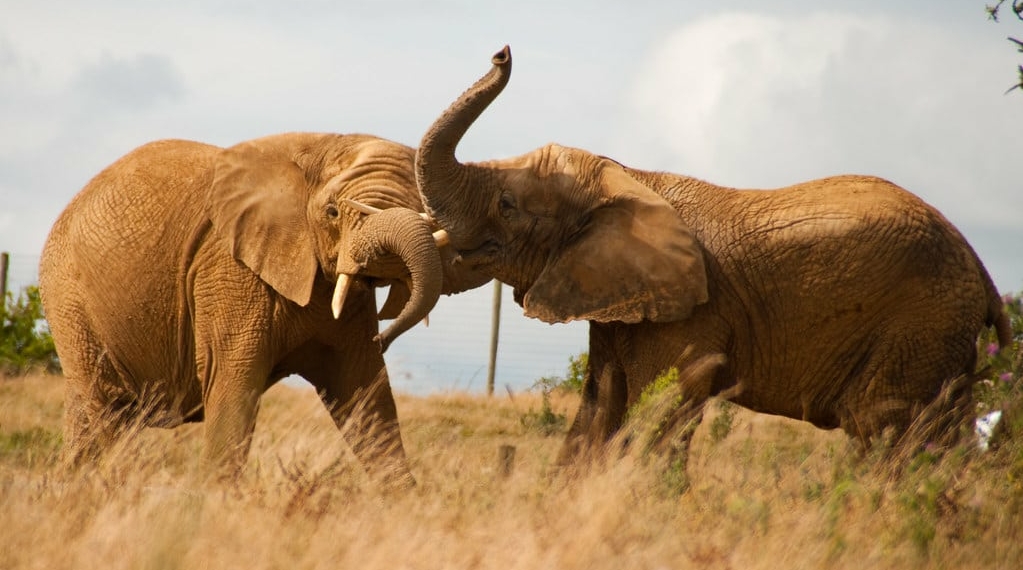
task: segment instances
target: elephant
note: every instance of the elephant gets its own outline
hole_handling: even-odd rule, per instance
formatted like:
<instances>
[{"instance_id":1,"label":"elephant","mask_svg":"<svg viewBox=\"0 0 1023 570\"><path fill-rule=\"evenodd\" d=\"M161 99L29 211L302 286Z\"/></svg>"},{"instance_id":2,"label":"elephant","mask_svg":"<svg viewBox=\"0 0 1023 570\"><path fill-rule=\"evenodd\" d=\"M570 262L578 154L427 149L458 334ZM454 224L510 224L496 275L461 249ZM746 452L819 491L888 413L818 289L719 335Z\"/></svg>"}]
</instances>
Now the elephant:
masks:
<instances>
[{"instance_id":1,"label":"elephant","mask_svg":"<svg viewBox=\"0 0 1023 570\"><path fill-rule=\"evenodd\" d=\"M173 427L186 422L204 421L203 472L236 475L247 458L260 396L278 380L295 373L311 382L339 428L361 409L363 426L351 447L362 464L384 482L402 485L415 482L407 466L383 352L396 337L426 317L441 295L481 285L490 278L451 265L454 252L425 220L414 176L414 148L364 134L286 133L243 142L227 148L187 140L160 140L136 148L94 177L72 200L53 225L41 257L39 276L43 305L65 375L64 462L74 466L102 451L131 425ZM390 293L378 316L395 320L379 333L375 287L390 285ZM353 200L376 207L368 215Z\"/></svg>"},{"instance_id":2,"label":"elephant","mask_svg":"<svg viewBox=\"0 0 1023 570\"><path fill-rule=\"evenodd\" d=\"M913 424L926 442L953 442L971 408L978 333L994 325L1002 347L1010 343L1009 326L997 290L978 256L954 226L933 207L891 182L873 176L839 175L772 190L727 188L685 175L636 169L580 149L551 144L517 157L473 163L459 163L454 152L464 133L506 86L511 73L511 54L507 46L492 58L493 67L448 107L423 136L416 158L416 177L427 213L445 230L462 263L510 285L525 315L550 323L589 320L589 365L578 409L558 459L568 465L606 451L644 391L662 373L679 370L679 411L673 421L699 422L706 399L716 396L757 412L803 420L823 429L842 429L865 449L881 437L900 436ZM675 454L688 453L686 436L660 450Z\"/></svg>"}]
</instances>

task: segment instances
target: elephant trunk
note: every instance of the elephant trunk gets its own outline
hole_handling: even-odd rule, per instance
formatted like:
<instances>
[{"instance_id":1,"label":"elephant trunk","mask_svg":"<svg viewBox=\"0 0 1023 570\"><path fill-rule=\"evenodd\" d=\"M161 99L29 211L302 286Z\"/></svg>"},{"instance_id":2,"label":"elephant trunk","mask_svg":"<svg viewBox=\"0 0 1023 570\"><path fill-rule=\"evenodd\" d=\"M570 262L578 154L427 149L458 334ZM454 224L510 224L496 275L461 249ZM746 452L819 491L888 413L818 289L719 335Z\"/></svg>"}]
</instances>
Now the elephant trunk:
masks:
<instances>
[{"instance_id":1,"label":"elephant trunk","mask_svg":"<svg viewBox=\"0 0 1023 570\"><path fill-rule=\"evenodd\" d=\"M510 77L512 60L509 47L506 46L492 57L493 68L459 97L433 124L423 137L416 156L416 177L422 199L427 211L446 227L458 220L451 220L450 211L458 203L464 209L465 189L470 185L469 170L458 162L455 156L455 150L459 142L471 125L504 88Z\"/></svg>"},{"instance_id":2,"label":"elephant trunk","mask_svg":"<svg viewBox=\"0 0 1023 570\"><path fill-rule=\"evenodd\" d=\"M442 290L443 276L440 253L429 223L416 212L405 208L390 208L365 217L361 227L352 238L347 250L354 252L355 262L369 275L387 278L395 278L395 268L387 266L386 258L390 253L399 257L408 271L408 276L403 274L397 278L408 281L410 293L409 300L388 328L378 334L374 340L379 341L384 352L393 340L426 317L436 304ZM344 279L349 271L343 270L339 262L339 283ZM337 291L343 288L339 285Z\"/></svg>"}]
</instances>

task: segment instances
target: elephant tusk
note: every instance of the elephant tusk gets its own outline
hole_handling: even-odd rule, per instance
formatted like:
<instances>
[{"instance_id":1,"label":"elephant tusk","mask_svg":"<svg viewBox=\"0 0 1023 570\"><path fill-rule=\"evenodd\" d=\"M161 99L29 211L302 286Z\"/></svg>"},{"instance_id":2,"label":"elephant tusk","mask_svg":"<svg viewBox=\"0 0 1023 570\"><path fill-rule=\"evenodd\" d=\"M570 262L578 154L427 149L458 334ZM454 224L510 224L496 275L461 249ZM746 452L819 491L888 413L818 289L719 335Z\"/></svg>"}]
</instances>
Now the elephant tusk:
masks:
<instances>
[{"instance_id":1,"label":"elephant tusk","mask_svg":"<svg viewBox=\"0 0 1023 570\"><path fill-rule=\"evenodd\" d=\"M450 238L446 230L441 229L433 232L433 236L436 243L437 247L444 247L450 243Z\"/></svg>"},{"instance_id":2,"label":"elephant tusk","mask_svg":"<svg viewBox=\"0 0 1023 570\"><path fill-rule=\"evenodd\" d=\"M423 318L422 323L425 325L423 326L429 327L429 313L427 313L427 315Z\"/></svg>"},{"instance_id":3,"label":"elephant tusk","mask_svg":"<svg viewBox=\"0 0 1023 570\"><path fill-rule=\"evenodd\" d=\"M341 312L346 297L351 284L351 277L347 274L342 273L338 277L333 294L331 306L334 318L339 319Z\"/></svg>"},{"instance_id":4,"label":"elephant tusk","mask_svg":"<svg viewBox=\"0 0 1023 570\"><path fill-rule=\"evenodd\" d=\"M344 199L345 203L363 214L370 215L378 213L382 211L381 209L350 199ZM424 220L431 223L433 222L432 218L425 212L420 212L419 216Z\"/></svg>"},{"instance_id":5,"label":"elephant tusk","mask_svg":"<svg viewBox=\"0 0 1023 570\"><path fill-rule=\"evenodd\" d=\"M344 202L348 205L360 212L369 215L375 214L381 212L382 210L378 208L350 199L345 199Z\"/></svg>"}]
</instances>

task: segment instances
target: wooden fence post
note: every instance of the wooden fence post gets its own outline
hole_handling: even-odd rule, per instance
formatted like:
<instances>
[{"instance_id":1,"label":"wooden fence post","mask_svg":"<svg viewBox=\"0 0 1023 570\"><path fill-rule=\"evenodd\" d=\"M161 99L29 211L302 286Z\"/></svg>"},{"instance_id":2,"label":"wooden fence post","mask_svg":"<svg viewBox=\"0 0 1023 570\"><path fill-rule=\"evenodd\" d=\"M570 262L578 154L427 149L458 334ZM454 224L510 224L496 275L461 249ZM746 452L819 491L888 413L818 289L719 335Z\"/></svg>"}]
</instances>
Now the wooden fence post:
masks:
<instances>
[{"instance_id":1,"label":"wooden fence post","mask_svg":"<svg viewBox=\"0 0 1023 570\"><path fill-rule=\"evenodd\" d=\"M503 444L499 446L498 463L498 470L499 476L505 478L511 475L513 471L516 452L516 447L512 445Z\"/></svg>"},{"instance_id":2,"label":"wooden fence post","mask_svg":"<svg viewBox=\"0 0 1023 570\"><path fill-rule=\"evenodd\" d=\"M8 274L9 262L10 257L8 252L2 252L0 255L0 316L5 315L6 311Z\"/></svg>"}]
</instances>

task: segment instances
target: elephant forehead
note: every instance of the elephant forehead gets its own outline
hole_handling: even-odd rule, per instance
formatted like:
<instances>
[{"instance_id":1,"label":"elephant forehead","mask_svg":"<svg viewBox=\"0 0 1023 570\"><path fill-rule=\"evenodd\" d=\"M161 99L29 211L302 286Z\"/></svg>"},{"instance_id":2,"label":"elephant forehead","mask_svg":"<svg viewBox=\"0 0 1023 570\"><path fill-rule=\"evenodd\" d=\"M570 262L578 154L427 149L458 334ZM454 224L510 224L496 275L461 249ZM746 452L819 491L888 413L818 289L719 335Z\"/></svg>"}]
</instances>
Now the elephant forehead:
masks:
<instances>
[{"instance_id":1,"label":"elephant forehead","mask_svg":"<svg viewBox=\"0 0 1023 570\"><path fill-rule=\"evenodd\" d=\"M572 150L558 145L550 145L550 152L554 158L553 163L556 172L569 176L574 177L578 174L577 165L575 154Z\"/></svg>"},{"instance_id":2,"label":"elephant forehead","mask_svg":"<svg viewBox=\"0 0 1023 570\"><path fill-rule=\"evenodd\" d=\"M567 147L554 143L550 143L541 148L535 153L529 165L534 169L540 177L562 176L567 178L576 179L581 175L594 168L597 157L591 153L575 148Z\"/></svg>"},{"instance_id":3,"label":"elephant forehead","mask_svg":"<svg viewBox=\"0 0 1023 570\"><path fill-rule=\"evenodd\" d=\"M321 179L329 180L340 176L339 181L377 175L396 175L400 182L405 183L412 181L412 171L414 163L414 149L390 141L377 139L361 142L345 152L324 161L321 173Z\"/></svg>"},{"instance_id":4,"label":"elephant forehead","mask_svg":"<svg viewBox=\"0 0 1023 570\"><path fill-rule=\"evenodd\" d=\"M551 217L565 214L567 194L563 186L566 181L561 179L564 175L557 175L538 178L531 169L515 169L505 172L505 186L512 189L518 197L517 206L524 211L537 216Z\"/></svg>"}]
</instances>

